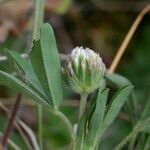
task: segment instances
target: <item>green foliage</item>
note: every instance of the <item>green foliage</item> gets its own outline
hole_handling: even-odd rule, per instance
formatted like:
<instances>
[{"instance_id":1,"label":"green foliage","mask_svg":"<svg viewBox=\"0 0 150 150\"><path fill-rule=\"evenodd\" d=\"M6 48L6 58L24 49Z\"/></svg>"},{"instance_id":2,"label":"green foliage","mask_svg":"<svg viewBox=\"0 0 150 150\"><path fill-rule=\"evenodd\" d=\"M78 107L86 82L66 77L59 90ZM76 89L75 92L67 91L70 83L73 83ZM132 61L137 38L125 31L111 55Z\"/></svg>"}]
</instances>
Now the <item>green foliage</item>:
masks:
<instances>
[{"instance_id":1,"label":"green foliage","mask_svg":"<svg viewBox=\"0 0 150 150\"><path fill-rule=\"evenodd\" d=\"M134 127L133 131L124 138L114 149L115 150L120 150L130 139L132 142L132 138L135 136L137 136L137 134L145 129L145 127L147 127L150 123L150 117L147 118L143 120L138 122L136 126Z\"/></svg>"},{"instance_id":2,"label":"green foliage","mask_svg":"<svg viewBox=\"0 0 150 150\"><path fill-rule=\"evenodd\" d=\"M0 71L0 83L16 91L24 94L31 97L39 103L46 105L51 111L52 112L61 119L66 126L68 130L70 135L72 138L74 137L71 124L70 123L66 116L59 112L58 108L63 98L61 75L61 69L59 57L53 30L49 24L43 24L40 31L40 40L38 41L34 41L32 51L30 55L30 61L25 60L21 58L19 53L15 52L16 51L5 50L6 54L15 61L18 66L23 72L24 74L20 76L25 76L24 81L23 79L19 79L18 74L17 77L16 77L3 71Z\"/></svg>"},{"instance_id":3,"label":"green foliage","mask_svg":"<svg viewBox=\"0 0 150 150\"><path fill-rule=\"evenodd\" d=\"M93 143L93 142L97 136L98 133L99 135L99 129L101 128L105 113L106 106L106 102L108 94L108 89L107 89L102 92L99 90L98 96L96 102L95 110L94 111L91 119L90 122L89 132L87 137L87 141L88 145L92 145Z\"/></svg>"},{"instance_id":4,"label":"green foliage","mask_svg":"<svg viewBox=\"0 0 150 150\"><path fill-rule=\"evenodd\" d=\"M90 144L89 147L91 147L93 149L97 148L101 140L102 136L105 131L111 124L117 116L120 110L130 93L132 89L132 86L130 85L128 85L119 90L114 97L113 99L112 97L112 103L108 109L109 110L105 111L107 95L108 95L108 90L104 90L103 92L98 94L97 103L95 109L95 110L93 113L92 118L90 124L91 122L91 128L89 128L89 133L87 141L87 145ZM89 142L91 143L88 143Z\"/></svg>"},{"instance_id":5,"label":"green foliage","mask_svg":"<svg viewBox=\"0 0 150 150\"><path fill-rule=\"evenodd\" d=\"M49 93L50 89L49 91L49 86L47 80L45 72L45 69L43 64L43 60L41 56L42 54L41 55L41 50L40 41L34 41L33 44L32 50L30 54L30 60L36 75L37 75L37 77L40 83L44 90L44 91L49 99L49 101L53 101L51 99L51 94Z\"/></svg>"},{"instance_id":6,"label":"green foliage","mask_svg":"<svg viewBox=\"0 0 150 150\"><path fill-rule=\"evenodd\" d=\"M123 87L120 91L119 89L118 93L112 98L112 105L111 103L110 107L107 112L103 122L102 128L103 132L114 120L118 114L119 110L120 110L124 103L127 99L133 87L130 85L128 86Z\"/></svg>"},{"instance_id":7,"label":"green foliage","mask_svg":"<svg viewBox=\"0 0 150 150\"><path fill-rule=\"evenodd\" d=\"M0 70L0 84L4 85L18 92L24 93L26 95L31 97L38 102L41 103L45 104L50 107L50 105L42 98L41 97L37 92L33 90L26 84L14 76L9 74L5 72Z\"/></svg>"},{"instance_id":8,"label":"green foliage","mask_svg":"<svg viewBox=\"0 0 150 150\"><path fill-rule=\"evenodd\" d=\"M78 124L77 135L74 134L72 125L65 115L59 111L60 104L63 99L63 93L61 73L61 66L53 30L49 24L45 24L41 26L40 35L40 39L37 41L33 41L33 45L32 50L29 56L29 60L23 59L18 52L5 49L5 52L9 58L12 58L22 72L24 73L20 75L25 77L24 79L20 79L18 75L16 76L7 73L3 71L0 71L0 84L4 85L14 90L22 93L29 96L35 100L39 103L46 105L52 111L51 116L55 116L52 120L56 117L62 123L64 123L64 127L68 128L68 132L69 137L67 137L66 142L71 140L67 138L71 138L72 145L73 149L84 150L97 150L99 146L103 140L103 136L117 117L120 111L124 104L128 99L128 97L132 90L132 94L134 93L132 84L128 79L120 75L116 74L105 74L105 81L103 78L99 84L99 89L95 99L91 101L89 107L82 108L87 110L83 112L83 116L79 119ZM124 138L115 148L118 149L124 147L128 141L129 143L129 148L134 147L135 141L139 144L142 136L137 139L137 135L141 132L144 137L150 133L149 125L150 121L149 117L150 115L150 110L149 112L150 103L148 99L147 102L142 110L142 114L137 117L135 123L134 121L133 127L128 135L123 134ZM108 100L107 102L109 90L106 86L110 87L115 88L120 91L118 91L111 100L109 105L107 106ZM150 140L147 136L145 147L147 148ZM131 105L132 109L137 111L136 105ZM85 103L88 93L81 93L81 98L83 94L87 94L85 97ZM117 139L116 142L120 142ZM134 97L129 97L132 99Z\"/></svg>"},{"instance_id":9,"label":"green foliage","mask_svg":"<svg viewBox=\"0 0 150 150\"><path fill-rule=\"evenodd\" d=\"M38 41L34 41L34 42L30 57L31 61L31 62L39 80L41 83L49 99L50 98L51 98L54 106L57 107L58 107L59 104L61 100L62 102L63 96L62 97L61 71L60 62L58 52L54 35L53 30L48 24L44 24L41 29L41 35L40 42Z\"/></svg>"},{"instance_id":10,"label":"green foliage","mask_svg":"<svg viewBox=\"0 0 150 150\"><path fill-rule=\"evenodd\" d=\"M7 50L5 50L6 54L14 60L19 67L24 73L26 77L26 82L19 79L2 71L0 72L1 74L0 79L1 77L1 84L3 84L17 91L19 91L23 92L23 93L33 97L40 102L42 102L46 104L52 108L53 106L57 108L58 107L60 102L63 98L62 94L61 73L61 69L59 57L57 48L53 31L50 25L46 24L44 24L41 28L41 32L40 41L35 41L34 44L30 57L31 63L26 60L22 59L18 52Z\"/></svg>"},{"instance_id":11,"label":"green foliage","mask_svg":"<svg viewBox=\"0 0 150 150\"><path fill-rule=\"evenodd\" d=\"M132 83L126 78L125 77L118 74L112 73L114 74L108 74L108 72L105 76L106 80L108 85L112 87L116 87L118 89L130 84Z\"/></svg>"},{"instance_id":12,"label":"green foliage","mask_svg":"<svg viewBox=\"0 0 150 150\"><path fill-rule=\"evenodd\" d=\"M47 99L47 96L46 96L44 91L35 73L31 64L26 60L21 58L20 54L18 52L9 50L5 50L6 54L12 58L17 64L21 70L25 73L26 79L29 84L29 85L32 89L34 86L35 91L36 89L38 93L42 95L41 96L43 95L44 98Z\"/></svg>"},{"instance_id":13,"label":"green foliage","mask_svg":"<svg viewBox=\"0 0 150 150\"><path fill-rule=\"evenodd\" d=\"M47 77L47 82L48 80L49 87L52 97L53 102L55 106L59 106L60 101L62 101L63 97L62 91L61 76L61 69L59 57L57 48L55 39L54 34L52 27L48 24L45 24L41 29L41 38L40 42L41 46L41 51L43 59L43 63L45 68L45 72Z\"/></svg>"}]
</instances>

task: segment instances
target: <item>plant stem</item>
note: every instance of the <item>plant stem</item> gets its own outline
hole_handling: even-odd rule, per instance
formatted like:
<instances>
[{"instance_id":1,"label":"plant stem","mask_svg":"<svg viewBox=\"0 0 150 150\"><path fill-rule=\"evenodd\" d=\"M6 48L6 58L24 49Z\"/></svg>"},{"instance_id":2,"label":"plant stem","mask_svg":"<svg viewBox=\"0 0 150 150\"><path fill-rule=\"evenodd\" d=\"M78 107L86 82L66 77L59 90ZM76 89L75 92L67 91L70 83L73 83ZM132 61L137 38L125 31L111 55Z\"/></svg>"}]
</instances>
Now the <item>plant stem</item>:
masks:
<instances>
[{"instance_id":1,"label":"plant stem","mask_svg":"<svg viewBox=\"0 0 150 150\"><path fill-rule=\"evenodd\" d=\"M44 13L45 0L35 0L35 10L34 21L33 36L34 41L35 40L39 40L40 36L40 28L43 23Z\"/></svg>"},{"instance_id":2,"label":"plant stem","mask_svg":"<svg viewBox=\"0 0 150 150\"><path fill-rule=\"evenodd\" d=\"M87 99L88 95L89 94L83 93L81 95L80 102L79 111L78 120L78 124L80 120L83 116L85 112Z\"/></svg>"},{"instance_id":3,"label":"plant stem","mask_svg":"<svg viewBox=\"0 0 150 150\"><path fill-rule=\"evenodd\" d=\"M17 114L21 100L22 96L20 93L18 93L15 104L14 105L10 118L8 122L8 124L4 132L0 145L0 150L4 150L6 148L10 134L14 126L14 124Z\"/></svg>"},{"instance_id":4,"label":"plant stem","mask_svg":"<svg viewBox=\"0 0 150 150\"><path fill-rule=\"evenodd\" d=\"M150 13L150 4L148 4L139 14L130 28L130 29L127 34L121 45L118 50L116 56L115 54L115 58L114 58L112 63L108 71L109 73L113 73L118 65L128 45L136 30L143 18L149 11Z\"/></svg>"},{"instance_id":5,"label":"plant stem","mask_svg":"<svg viewBox=\"0 0 150 150\"><path fill-rule=\"evenodd\" d=\"M83 129L84 124L83 126L84 120L83 122L84 118L83 118L85 113L87 100L88 94L87 93L83 93L81 94L80 103L79 109L78 120L77 134L76 137L77 135L76 142L77 149L82 150L83 148L84 134L84 127Z\"/></svg>"},{"instance_id":6,"label":"plant stem","mask_svg":"<svg viewBox=\"0 0 150 150\"><path fill-rule=\"evenodd\" d=\"M75 137L72 126L70 122L66 116L58 110L55 110L54 113L56 115L61 119L68 129L70 136L71 134L72 142L72 146L73 148L71 149L75 150Z\"/></svg>"},{"instance_id":7,"label":"plant stem","mask_svg":"<svg viewBox=\"0 0 150 150\"><path fill-rule=\"evenodd\" d=\"M35 10L34 23L33 36L33 40L39 40L40 38L40 28L43 23L44 13L44 4L45 4L44 0L36 0L35 3ZM42 108L41 104L38 104L38 115L39 123L38 121L39 130L38 128L39 132L38 130L39 134L39 139L40 149L42 150L43 148L43 117Z\"/></svg>"},{"instance_id":8,"label":"plant stem","mask_svg":"<svg viewBox=\"0 0 150 150\"><path fill-rule=\"evenodd\" d=\"M19 148L18 145L15 144L12 140L8 139L8 143L13 149L14 150L21 150L20 146ZM0 137L3 135L0 131ZM0 150L2 150L1 144L0 146Z\"/></svg>"},{"instance_id":9,"label":"plant stem","mask_svg":"<svg viewBox=\"0 0 150 150\"><path fill-rule=\"evenodd\" d=\"M43 114L42 105L40 104L38 104L38 132L39 140L40 150L43 150Z\"/></svg>"},{"instance_id":10,"label":"plant stem","mask_svg":"<svg viewBox=\"0 0 150 150\"><path fill-rule=\"evenodd\" d=\"M31 40L36 40L36 41L40 39L40 29L43 23L44 17L44 12L45 0L36 0L35 3L35 9L34 22L33 35L33 39ZM40 149L43 150L43 115L42 108L41 104L38 104L38 117L39 121L38 124L39 130L38 128L39 132L38 130L39 134L39 139Z\"/></svg>"}]
</instances>

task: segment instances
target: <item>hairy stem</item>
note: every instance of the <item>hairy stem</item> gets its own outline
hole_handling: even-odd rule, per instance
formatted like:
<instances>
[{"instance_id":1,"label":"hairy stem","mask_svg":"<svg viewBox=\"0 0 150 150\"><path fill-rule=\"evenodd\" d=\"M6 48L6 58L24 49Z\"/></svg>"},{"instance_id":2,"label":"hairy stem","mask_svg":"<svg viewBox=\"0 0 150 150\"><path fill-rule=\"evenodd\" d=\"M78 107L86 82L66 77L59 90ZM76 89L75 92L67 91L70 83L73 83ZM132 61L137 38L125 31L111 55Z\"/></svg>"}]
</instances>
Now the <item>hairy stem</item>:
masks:
<instances>
[{"instance_id":1,"label":"hairy stem","mask_svg":"<svg viewBox=\"0 0 150 150\"><path fill-rule=\"evenodd\" d=\"M78 124L80 120L83 116L85 112L87 99L88 95L89 94L83 93L81 94L80 103L79 109L78 120Z\"/></svg>"},{"instance_id":2,"label":"hairy stem","mask_svg":"<svg viewBox=\"0 0 150 150\"><path fill-rule=\"evenodd\" d=\"M16 120L17 113L19 109L20 104L22 96L20 93L18 93L15 104L14 105L10 118L8 122L8 124L6 128L2 137L1 143L0 146L0 150L4 150L6 148L10 134L14 126L15 118Z\"/></svg>"},{"instance_id":3,"label":"hairy stem","mask_svg":"<svg viewBox=\"0 0 150 150\"><path fill-rule=\"evenodd\" d=\"M66 116L64 114L57 110L56 111L55 109L54 114L60 118L66 126L70 135L71 135L72 141L72 149L75 150L75 137L72 126L70 122Z\"/></svg>"},{"instance_id":4,"label":"hairy stem","mask_svg":"<svg viewBox=\"0 0 150 150\"><path fill-rule=\"evenodd\" d=\"M76 142L77 149L82 150L83 148L84 134L84 120L83 122L84 118L83 118L85 114L87 100L88 94L86 93L82 93L81 95L79 108L78 119L77 135Z\"/></svg>"}]
</instances>

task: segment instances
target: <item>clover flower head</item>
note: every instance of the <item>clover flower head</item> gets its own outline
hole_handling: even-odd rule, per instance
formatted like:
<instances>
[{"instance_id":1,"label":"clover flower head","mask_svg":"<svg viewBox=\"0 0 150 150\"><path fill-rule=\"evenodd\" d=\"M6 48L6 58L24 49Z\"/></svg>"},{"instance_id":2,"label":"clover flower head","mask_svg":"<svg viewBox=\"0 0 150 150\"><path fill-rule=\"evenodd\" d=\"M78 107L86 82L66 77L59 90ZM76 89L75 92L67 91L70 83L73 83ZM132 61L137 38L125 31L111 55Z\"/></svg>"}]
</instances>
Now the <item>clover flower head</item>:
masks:
<instances>
[{"instance_id":1,"label":"clover flower head","mask_svg":"<svg viewBox=\"0 0 150 150\"><path fill-rule=\"evenodd\" d=\"M71 54L70 55L68 63L65 69L69 78L69 82L75 91L79 93L84 93L82 92L90 93L96 89L99 85L104 75L106 69L105 65L102 60L100 56L92 50L88 48L79 47L75 47L77 48L73 49Z\"/></svg>"}]
</instances>

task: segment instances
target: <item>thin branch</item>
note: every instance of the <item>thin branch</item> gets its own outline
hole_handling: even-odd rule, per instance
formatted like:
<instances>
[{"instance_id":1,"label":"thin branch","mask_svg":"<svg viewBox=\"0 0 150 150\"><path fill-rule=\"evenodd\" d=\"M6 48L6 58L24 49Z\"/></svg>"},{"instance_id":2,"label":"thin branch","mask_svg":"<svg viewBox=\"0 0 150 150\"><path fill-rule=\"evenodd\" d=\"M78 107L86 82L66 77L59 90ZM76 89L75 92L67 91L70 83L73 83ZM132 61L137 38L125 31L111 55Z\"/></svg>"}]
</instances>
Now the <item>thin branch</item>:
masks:
<instances>
[{"instance_id":1,"label":"thin branch","mask_svg":"<svg viewBox=\"0 0 150 150\"><path fill-rule=\"evenodd\" d=\"M23 136L23 139L27 145L29 149L30 146L30 148L32 147L27 144L27 142L28 144L30 140L32 144L32 145L34 148L34 150L39 150L39 147L35 136L32 130L22 121L18 118L16 118L16 121L14 123L15 126L19 133L20 133L20 129L23 129L28 136L30 138L28 139L29 141L26 141L26 139L27 137L24 138ZM10 113L9 109L5 107L2 103L3 102L0 102L0 106L2 109L4 111L9 114L10 114ZM25 133L24 136L26 136ZM22 137L22 134L21 135Z\"/></svg>"},{"instance_id":2,"label":"thin branch","mask_svg":"<svg viewBox=\"0 0 150 150\"><path fill-rule=\"evenodd\" d=\"M29 139L26 135L22 127L15 121L15 126L21 136L25 143L28 149L29 150L34 150L32 147L31 143Z\"/></svg>"},{"instance_id":3,"label":"thin branch","mask_svg":"<svg viewBox=\"0 0 150 150\"><path fill-rule=\"evenodd\" d=\"M129 31L126 36L117 52L117 53L108 71L109 73L113 73L114 72L122 57L128 45L136 30L143 18L150 10L150 4L146 6L140 13L135 20Z\"/></svg>"},{"instance_id":4,"label":"thin branch","mask_svg":"<svg viewBox=\"0 0 150 150\"><path fill-rule=\"evenodd\" d=\"M8 141L8 139L12 130L14 126L14 122L16 118L19 107L21 101L22 95L19 93L18 93L16 101L12 111L11 116L8 122L8 125L4 132L1 142L0 146L1 148L1 150L5 149L7 145Z\"/></svg>"},{"instance_id":5,"label":"thin branch","mask_svg":"<svg viewBox=\"0 0 150 150\"><path fill-rule=\"evenodd\" d=\"M8 138L8 142L13 149L16 150L20 150L22 149L17 146L19 145L17 145L12 141L9 139ZM3 135L0 131L0 137L3 136ZM0 144L0 149L2 149L1 146Z\"/></svg>"},{"instance_id":6,"label":"thin branch","mask_svg":"<svg viewBox=\"0 0 150 150\"><path fill-rule=\"evenodd\" d=\"M30 138L31 142L33 146L33 149L35 150L39 150L39 146L36 138L32 130L30 129L32 128L30 128L22 121L18 119L17 120L18 124L23 128Z\"/></svg>"}]
</instances>

